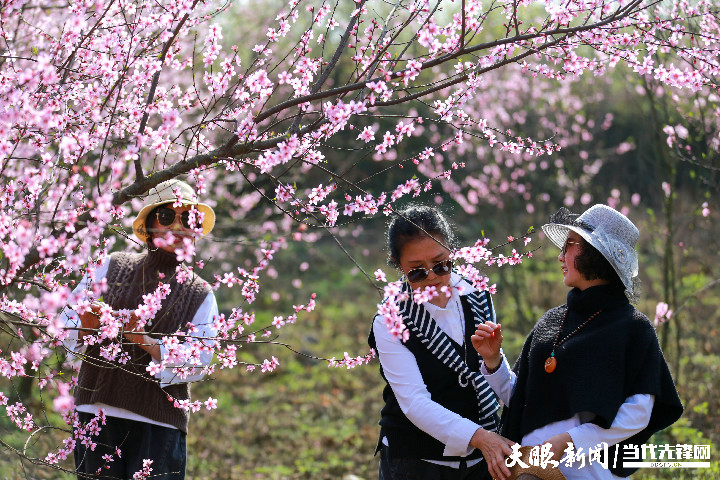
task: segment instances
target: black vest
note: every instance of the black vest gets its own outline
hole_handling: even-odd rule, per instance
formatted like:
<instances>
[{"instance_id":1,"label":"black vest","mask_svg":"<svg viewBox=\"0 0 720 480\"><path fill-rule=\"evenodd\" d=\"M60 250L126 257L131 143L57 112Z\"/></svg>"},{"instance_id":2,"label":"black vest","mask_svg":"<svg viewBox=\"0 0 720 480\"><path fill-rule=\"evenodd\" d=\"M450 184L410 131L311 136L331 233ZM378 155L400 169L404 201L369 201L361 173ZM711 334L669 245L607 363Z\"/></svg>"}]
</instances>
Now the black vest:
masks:
<instances>
[{"instance_id":1,"label":"black vest","mask_svg":"<svg viewBox=\"0 0 720 480\"><path fill-rule=\"evenodd\" d=\"M482 456L480 450L476 450L467 457L443 457L445 445L414 425L404 414L391 387L388 383L381 365L379 371L387 383L382 393L385 404L381 411L381 424L380 439L376 452L381 448L382 438L387 437L390 457L420 458L434 460L446 460L474 459ZM457 374L440 361L411 333L409 339L404 344L414 355L424 381L433 401L471 421L479 423L478 400L471 383L464 387L460 386ZM474 319L470 305L465 296L460 296L465 322L465 341L466 351L462 346L451 340L453 346L472 371L479 371L481 359L472 346L470 339L475 330ZM368 342L371 348L376 349L374 332L371 328Z\"/></svg>"}]
</instances>

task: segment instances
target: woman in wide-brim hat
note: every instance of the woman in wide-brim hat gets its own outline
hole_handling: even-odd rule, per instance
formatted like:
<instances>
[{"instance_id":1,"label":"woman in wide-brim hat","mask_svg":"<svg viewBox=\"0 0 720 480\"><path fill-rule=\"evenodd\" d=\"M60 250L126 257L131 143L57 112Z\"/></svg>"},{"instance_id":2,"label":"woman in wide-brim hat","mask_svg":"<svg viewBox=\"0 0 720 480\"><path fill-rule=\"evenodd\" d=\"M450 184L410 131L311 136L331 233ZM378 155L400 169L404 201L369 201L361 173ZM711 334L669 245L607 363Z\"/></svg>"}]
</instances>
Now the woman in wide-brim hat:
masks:
<instances>
[{"instance_id":1,"label":"woman in wide-brim hat","mask_svg":"<svg viewBox=\"0 0 720 480\"><path fill-rule=\"evenodd\" d=\"M550 240L562 250L558 256L565 286L570 288L566 304L547 311L531 331L512 371L501 351L502 336L500 325L487 323L478 327L472 343L485 361L481 369L488 382L504 403L501 434L523 445L549 444L555 460L570 459L564 452L569 448L582 455L607 444L609 458L594 462L586 455L583 462L560 462L559 469L569 479L611 479L629 476L635 469L623 467L623 444L644 444L653 433L670 425L682 415L682 406L651 322L630 303L638 298L638 261L635 246L639 236L638 230L628 218L606 205L595 205L579 216L562 209L542 228Z\"/></svg>"},{"instance_id":2,"label":"woman in wide-brim hat","mask_svg":"<svg viewBox=\"0 0 720 480\"><path fill-rule=\"evenodd\" d=\"M64 343L69 352L80 355L83 359L74 393L76 409L80 423L75 425L76 433L102 411L105 417L99 432L91 437L92 444L77 440L75 448L76 471L80 477L130 479L143 468L143 460L151 460L152 478L168 480L183 479L185 475L188 411L177 406L189 402L189 383L200 380L212 358L213 338L218 334L213 326L218 310L213 290L191 267L178 260L178 249L182 250L185 239L209 233L213 228L215 217L212 208L199 202L192 188L181 180L170 180L159 184L148 192L143 206L133 224L133 231L146 247L141 253L114 252L97 267L92 278L86 275L73 292L74 302L62 311L69 336ZM135 310L153 296L161 283L169 287L155 316L140 331L135 315L122 325L122 331L115 337L85 344L84 337L98 333L100 312L122 319L120 311ZM108 285L100 302L93 298L93 283ZM171 353L161 339L172 334L180 349ZM82 299L96 300L88 311L73 308ZM181 351L193 354L182 359ZM153 366L164 365L164 370Z\"/></svg>"}]
</instances>

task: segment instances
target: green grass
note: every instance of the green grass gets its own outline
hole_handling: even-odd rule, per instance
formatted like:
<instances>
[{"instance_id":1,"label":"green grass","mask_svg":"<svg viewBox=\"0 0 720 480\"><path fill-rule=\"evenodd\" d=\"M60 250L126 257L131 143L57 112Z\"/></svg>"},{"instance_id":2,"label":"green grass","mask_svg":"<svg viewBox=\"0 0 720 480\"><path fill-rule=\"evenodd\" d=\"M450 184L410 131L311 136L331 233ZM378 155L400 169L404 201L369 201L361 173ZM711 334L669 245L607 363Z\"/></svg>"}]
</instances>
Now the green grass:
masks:
<instances>
[{"instance_id":1,"label":"green grass","mask_svg":"<svg viewBox=\"0 0 720 480\"><path fill-rule=\"evenodd\" d=\"M203 384L192 393L198 399L206 394L219 397L218 410L211 412L200 412L193 415L188 443L189 452L188 473L190 478L247 479L336 479L350 473L366 479L377 475L377 463L372 455L377 439L376 424L381 406L381 387L376 365L361 367L354 370L330 369L320 364L306 365L295 359L288 361L278 373L269 374L224 372L217 376L216 382ZM216 393L221 384L222 392Z\"/></svg>"}]
</instances>

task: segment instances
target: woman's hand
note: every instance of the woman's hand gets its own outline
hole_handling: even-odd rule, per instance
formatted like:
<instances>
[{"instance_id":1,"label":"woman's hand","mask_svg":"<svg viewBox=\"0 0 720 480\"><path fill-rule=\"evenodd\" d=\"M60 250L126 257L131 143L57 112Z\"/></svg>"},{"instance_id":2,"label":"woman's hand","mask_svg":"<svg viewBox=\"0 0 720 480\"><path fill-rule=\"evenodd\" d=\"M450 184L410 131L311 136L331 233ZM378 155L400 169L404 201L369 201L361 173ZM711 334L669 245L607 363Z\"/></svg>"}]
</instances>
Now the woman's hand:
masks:
<instances>
[{"instance_id":1,"label":"woman's hand","mask_svg":"<svg viewBox=\"0 0 720 480\"><path fill-rule=\"evenodd\" d=\"M489 472L495 480L506 480L510 475L510 471L505 462L506 457L512 454L512 446L516 443L507 439L496 433L480 428L478 428L471 439L469 444L473 447L480 449L487 463Z\"/></svg>"},{"instance_id":2,"label":"woman's hand","mask_svg":"<svg viewBox=\"0 0 720 480\"><path fill-rule=\"evenodd\" d=\"M543 444L550 444L551 447L550 450L552 454L552 459L559 462L563 457L565 451L568 447L568 443L569 444L573 445L573 440L569 433L565 432L560 434L552 436L546 440Z\"/></svg>"},{"instance_id":3,"label":"woman's hand","mask_svg":"<svg viewBox=\"0 0 720 480\"><path fill-rule=\"evenodd\" d=\"M132 330L124 329L123 334L128 341L136 344L141 345L146 344L146 336L144 331Z\"/></svg>"},{"instance_id":4,"label":"woman's hand","mask_svg":"<svg viewBox=\"0 0 720 480\"><path fill-rule=\"evenodd\" d=\"M104 304L97 302L90 304L90 310L78 315L83 329L78 332L78 336L81 338L92 333L90 330L97 330L100 326L100 312Z\"/></svg>"},{"instance_id":5,"label":"woman's hand","mask_svg":"<svg viewBox=\"0 0 720 480\"><path fill-rule=\"evenodd\" d=\"M158 340L146 335L146 332L138 329L138 317L133 313L125 327L123 334L128 341L137 345L151 355L152 358L157 361L161 360L161 353Z\"/></svg>"},{"instance_id":6,"label":"woman's hand","mask_svg":"<svg viewBox=\"0 0 720 480\"><path fill-rule=\"evenodd\" d=\"M130 313L126 323L124 325L124 331L131 332L139 331L137 327L137 324L139 320L139 317L134 313Z\"/></svg>"},{"instance_id":7,"label":"woman's hand","mask_svg":"<svg viewBox=\"0 0 720 480\"><path fill-rule=\"evenodd\" d=\"M483 359L487 368L491 370L496 369L502 360L502 356L500 353L503 337L501 331L501 325L491 322L485 322L484 324L480 324L474 335L471 336L471 341L474 348Z\"/></svg>"}]
</instances>

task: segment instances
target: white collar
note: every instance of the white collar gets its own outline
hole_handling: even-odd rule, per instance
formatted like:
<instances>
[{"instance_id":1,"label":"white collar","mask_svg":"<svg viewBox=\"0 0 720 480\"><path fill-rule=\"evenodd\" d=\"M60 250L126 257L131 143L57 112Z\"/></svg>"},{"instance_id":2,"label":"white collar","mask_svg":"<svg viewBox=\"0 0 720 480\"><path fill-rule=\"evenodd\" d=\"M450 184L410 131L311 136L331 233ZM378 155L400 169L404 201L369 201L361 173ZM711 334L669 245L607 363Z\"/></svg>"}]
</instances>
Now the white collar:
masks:
<instances>
[{"instance_id":1,"label":"white collar","mask_svg":"<svg viewBox=\"0 0 720 480\"><path fill-rule=\"evenodd\" d=\"M470 293L477 292L477 289L473 285L458 274L456 272L452 272L451 275L450 286L456 289L459 288L463 291L458 293L463 296Z\"/></svg>"}]
</instances>

